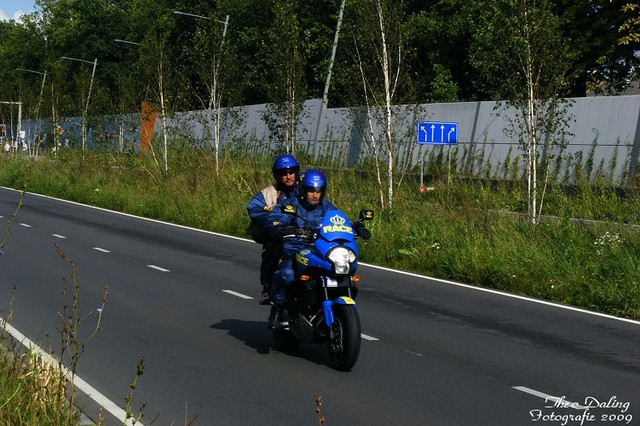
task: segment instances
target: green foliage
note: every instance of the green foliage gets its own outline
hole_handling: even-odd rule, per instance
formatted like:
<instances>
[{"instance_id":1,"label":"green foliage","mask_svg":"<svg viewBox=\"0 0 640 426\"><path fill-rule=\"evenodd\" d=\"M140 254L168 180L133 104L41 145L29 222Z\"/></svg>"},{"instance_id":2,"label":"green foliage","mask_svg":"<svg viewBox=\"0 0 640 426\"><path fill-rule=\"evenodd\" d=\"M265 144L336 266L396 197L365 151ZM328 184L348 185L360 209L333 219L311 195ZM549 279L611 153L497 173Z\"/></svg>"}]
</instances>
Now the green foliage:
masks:
<instances>
[{"instance_id":1,"label":"green foliage","mask_svg":"<svg viewBox=\"0 0 640 426\"><path fill-rule=\"evenodd\" d=\"M23 99L25 118L33 118L40 88L38 76L14 70L20 68L49 72L41 112L48 118L81 115L88 93L91 69L87 64L59 59L63 56L98 62L90 106L90 115L138 111L140 100L157 101L158 62L163 61L169 110L195 110L207 103L207 88L211 83L210 65L216 56L222 30L220 22L228 14L230 19L220 72L224 74L224 107L283 101L283 79L294 78L298 99L322 96L341 0L296 2L289 0L221 0L217 1L157 0L37 0L38 12L25 17L23 22L0 21L0 92L5 100ZM391 45L402 46L401 84L395 95L396 102L415 103L505 98L502 81L516 83L519 74L509 69L507 59L516 57L523 45L503 36L524 5L534 10L548 10L534 25L517 25L522 31L536 31L549 48L547 54L567 55L562 67L564 78L559 96L584 96L588 89L597 93L616 93L637 76L639 42L631 37L625 45L616 41L626 34L618 31L630 17L621 11L625 1L509 0L441 0L434 2L410 0L381 0ZM354 46L363 47L380 29L374 0L350 0L347 4L330 90L330 106L363 105L361 78ZM365 71L369 77L379 66L373 59L365 60ZM175 9L214 19L208 20L172 14ZM559 37L571 41L562 49L553 48ZM124 39L143 44L137 46L115 43L113 39ZM546 31L551 25L559 29L554 33ZM391 60L399 57L394 51Z\"/></svg>"},{"instance_id":2,"label":"green foliage","mask_svg":"<svg viewBox=\"0 0 640 426\"><path fill-rule=\"evenodd\" d=\"M607 93L616 93L628 86L630 81L638 78L638 58L636 53L638 49L639 40L630 40L630 44L623 44L616 42L625 33L619 31L629 15L622 12L624 4L630 3L626 0L560 0L553 2L558 14L562 17L565 23L564 34L572 40L570 46L572 59L569 78L572 96L584 96L590 91L598 94ZM624 74L627 78L619 78Z\"/></svg>"}]
</instances>

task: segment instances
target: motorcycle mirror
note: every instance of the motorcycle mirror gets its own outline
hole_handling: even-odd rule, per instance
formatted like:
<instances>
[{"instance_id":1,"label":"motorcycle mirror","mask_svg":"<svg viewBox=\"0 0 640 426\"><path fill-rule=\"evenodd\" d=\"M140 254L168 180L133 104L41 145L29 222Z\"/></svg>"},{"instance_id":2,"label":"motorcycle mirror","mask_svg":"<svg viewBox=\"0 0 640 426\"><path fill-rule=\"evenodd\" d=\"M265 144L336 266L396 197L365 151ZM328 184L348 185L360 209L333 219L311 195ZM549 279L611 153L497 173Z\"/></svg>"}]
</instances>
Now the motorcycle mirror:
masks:
<instances>
[{"instance_id":1,"label":"motorcycle mirror","mask_svg":"<svg viewBox=\"0 0 640 426\"><path fill-rule=\"evenodd\" d=\"M372 220L374 216L374 211L372 210L361 210L359 216L359 220L362 221L368 220Z\"/></svg>"}]
</instances>

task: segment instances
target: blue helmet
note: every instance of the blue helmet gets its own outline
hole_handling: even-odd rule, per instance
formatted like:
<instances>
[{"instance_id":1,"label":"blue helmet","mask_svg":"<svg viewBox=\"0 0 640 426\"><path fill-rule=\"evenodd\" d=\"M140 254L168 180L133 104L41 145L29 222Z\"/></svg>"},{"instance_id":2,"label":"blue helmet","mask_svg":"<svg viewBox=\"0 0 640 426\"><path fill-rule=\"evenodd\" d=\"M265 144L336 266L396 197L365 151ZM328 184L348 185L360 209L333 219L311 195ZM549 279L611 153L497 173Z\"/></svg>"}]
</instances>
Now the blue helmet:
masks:
<instances>
[{"instance_id":1,"label":"blue helmet","mask_svg":"<svg viewBox=\"0 0 640 426\"><path fill-rule=\"evenodd\" d=\"M302 202L306 202L306 192L310 190L320 191L321 195L320 200L324 198L326 192L327 182L325 175L319 170L315 169L309 169L302 174L300 182L300 187L301 189L299 193L300 199Z\"/></svg>"},{"instance_id":2,"label":"blue helmet","mask_svg":"<svg viewBox=\"0 0 640 426\"><path fill-rule=\"evenodd\" d=\"M296 181L299 174L300 168L299 164L293 156L288 154L283 155L279 155L275 160L272 169L273 175L277 182L278 181L278 177L283 171L288 170L293 170L296 175Z\"/></svg>"}]
</instances>

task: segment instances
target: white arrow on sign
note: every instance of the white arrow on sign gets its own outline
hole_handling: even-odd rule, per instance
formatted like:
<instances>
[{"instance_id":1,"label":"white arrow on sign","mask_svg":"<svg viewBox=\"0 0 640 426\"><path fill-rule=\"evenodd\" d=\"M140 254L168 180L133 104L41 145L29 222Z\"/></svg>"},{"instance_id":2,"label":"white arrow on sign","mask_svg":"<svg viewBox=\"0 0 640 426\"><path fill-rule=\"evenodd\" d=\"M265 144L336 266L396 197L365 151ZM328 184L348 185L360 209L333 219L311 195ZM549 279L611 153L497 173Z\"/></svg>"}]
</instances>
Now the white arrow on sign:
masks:
<instances>
[{"instance_id":1,"label":"white arrow on sign","mask_svg":"<svg viewBox=\"0 0 640 426\"><path fill-rule=\"evenodd\" d=\"M449 132L448 135L448 137L447 142L451 142L451 134L455 132L455 128L452 127Z\"/></svg>"}]
</instances>

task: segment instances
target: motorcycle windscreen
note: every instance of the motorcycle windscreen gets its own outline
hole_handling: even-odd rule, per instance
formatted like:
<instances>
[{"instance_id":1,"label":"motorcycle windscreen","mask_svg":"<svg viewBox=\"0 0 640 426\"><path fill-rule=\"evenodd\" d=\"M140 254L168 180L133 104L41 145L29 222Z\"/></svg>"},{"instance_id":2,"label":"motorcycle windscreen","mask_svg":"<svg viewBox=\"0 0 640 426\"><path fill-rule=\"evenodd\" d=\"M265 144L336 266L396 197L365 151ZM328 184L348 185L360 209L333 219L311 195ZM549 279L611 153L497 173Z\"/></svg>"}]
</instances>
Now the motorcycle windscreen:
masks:
<instances>
[{"instance_id":1,"label":"motorcycle windscreen","mask_svg":"<svg viewBox=\"0 0 640 426\"><path fill-rule=\"evenodd\" d=\"M355 237L352 225L347 216L341 211L337 210L333 210L326 213L320 224L319 235L327 241L336 241L340 240L345 241L353 241Z\"/></svg>"}]
</instances>

